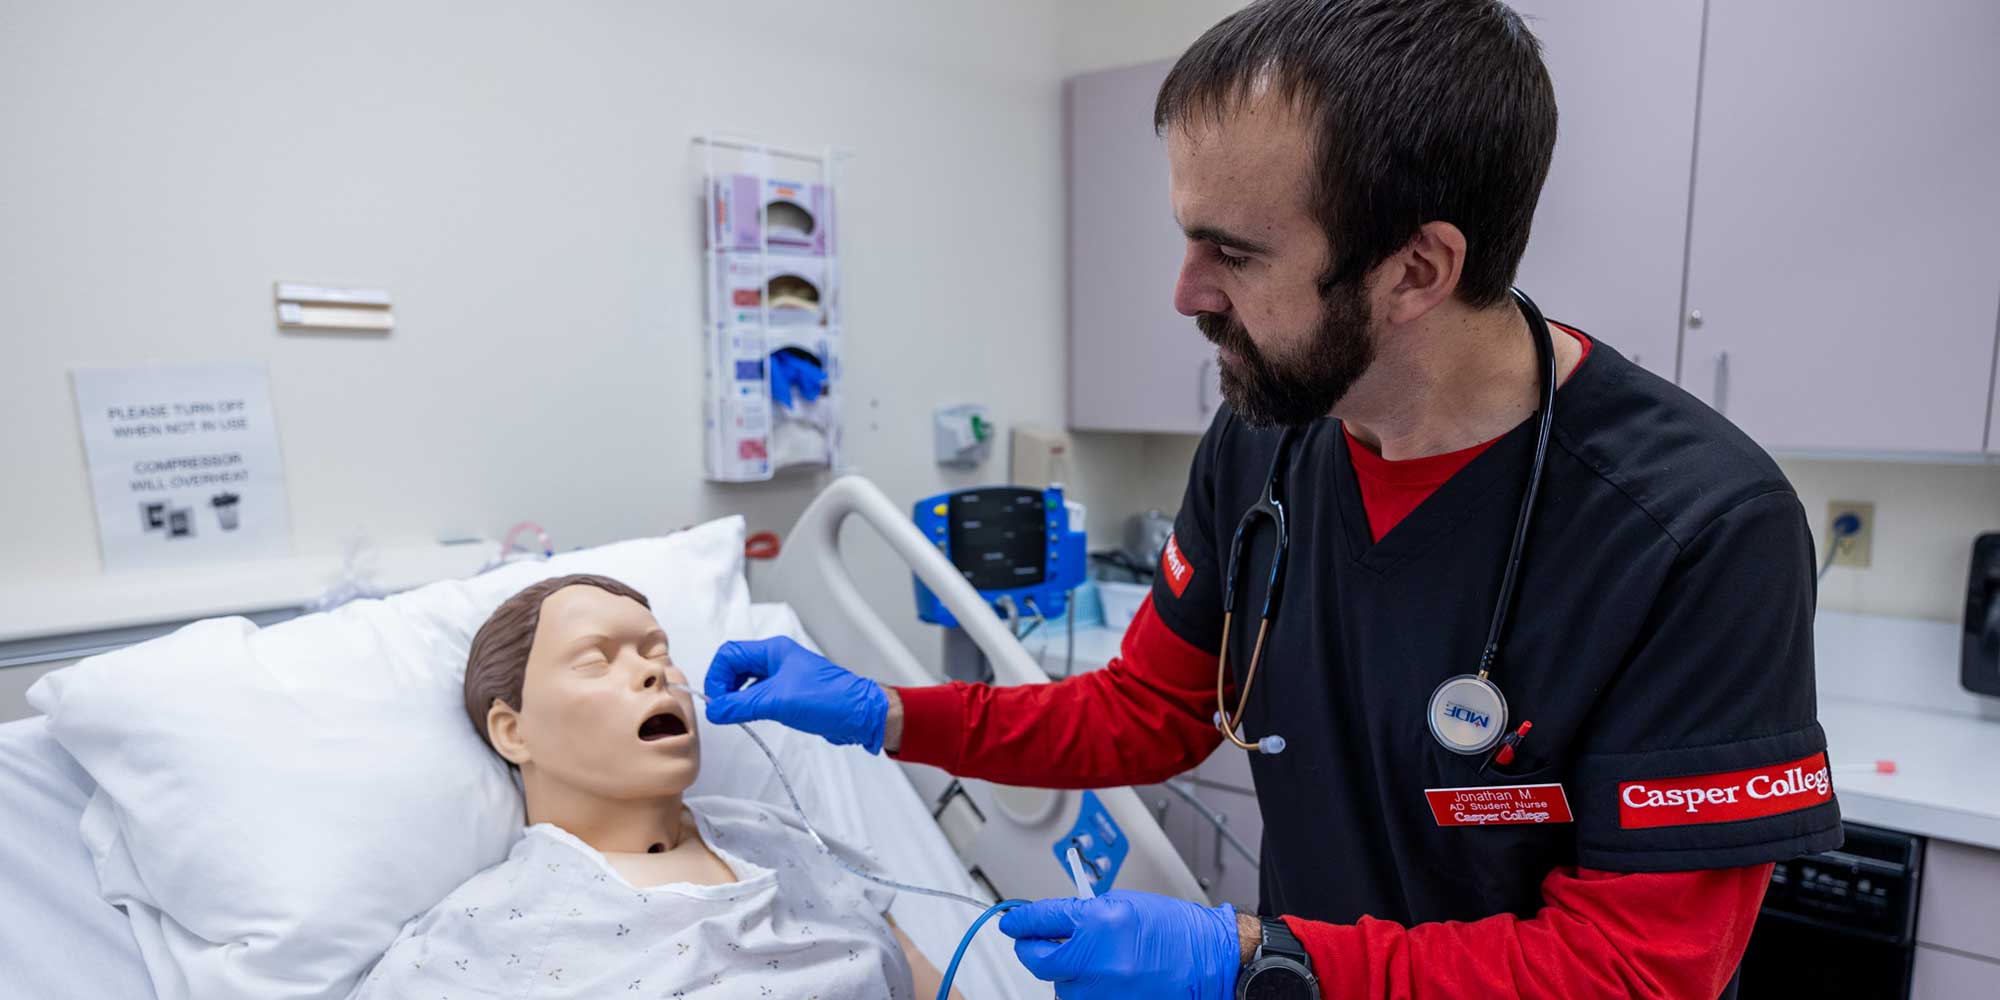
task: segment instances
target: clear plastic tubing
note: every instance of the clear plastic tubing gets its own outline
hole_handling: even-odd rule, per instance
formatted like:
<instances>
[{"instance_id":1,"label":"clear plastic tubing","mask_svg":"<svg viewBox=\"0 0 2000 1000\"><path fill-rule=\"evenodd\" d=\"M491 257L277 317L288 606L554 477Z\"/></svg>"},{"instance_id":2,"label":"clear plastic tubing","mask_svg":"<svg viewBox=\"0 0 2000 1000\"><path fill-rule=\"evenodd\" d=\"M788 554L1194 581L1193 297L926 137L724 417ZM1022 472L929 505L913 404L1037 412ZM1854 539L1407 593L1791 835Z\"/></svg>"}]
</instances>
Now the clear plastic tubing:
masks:
<instances>
[{"instance_id":1,"label":"clear plastic tubing","mask_svg":"<svg viewBox=\"0 0 2000 1000\"><path fill-rule=\"evenodd\" d=\"M746 724L739 727L767 757L801 823L820 850L841 867L857 877L900 891L955 901L980 910L986 909L990 904L986 901L950 891L917 886L899 882L865 870L851 863L838 852L833 851L805 814L789 778L782 768L775 754L754 729ZM705 704L707 700L705 696L686 685L669 683L669 689L683 691Z\"/></svg>"}]
</instances>

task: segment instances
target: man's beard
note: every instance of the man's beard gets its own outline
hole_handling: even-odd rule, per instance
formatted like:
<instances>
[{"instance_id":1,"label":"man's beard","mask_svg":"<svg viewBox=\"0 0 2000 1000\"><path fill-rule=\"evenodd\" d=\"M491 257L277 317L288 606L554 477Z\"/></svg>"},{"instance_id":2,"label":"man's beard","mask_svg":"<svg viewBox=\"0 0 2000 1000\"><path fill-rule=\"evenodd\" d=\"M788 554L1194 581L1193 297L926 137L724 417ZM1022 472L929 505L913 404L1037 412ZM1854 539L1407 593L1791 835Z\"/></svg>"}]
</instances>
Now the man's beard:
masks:
<instances>
[{"instance_id":1,"label":"man's beard","mask_svg":"<svg viewBox=\"0 0 2000 1000\"><path fill-rule=\"evenodd\" d=\"M1370 310L1360 281L1338 283L1324 295L1321 321L1304 346L1274 360L1264 355L1236 320L1227 314L1204 313L1196 317L1197 328L1219 348L1218 364L1222 394L1237 416L1253 427L1301 426L1327 415L1375 360L1375 343L1369 334Z\"/></svg>"}]
</instances>

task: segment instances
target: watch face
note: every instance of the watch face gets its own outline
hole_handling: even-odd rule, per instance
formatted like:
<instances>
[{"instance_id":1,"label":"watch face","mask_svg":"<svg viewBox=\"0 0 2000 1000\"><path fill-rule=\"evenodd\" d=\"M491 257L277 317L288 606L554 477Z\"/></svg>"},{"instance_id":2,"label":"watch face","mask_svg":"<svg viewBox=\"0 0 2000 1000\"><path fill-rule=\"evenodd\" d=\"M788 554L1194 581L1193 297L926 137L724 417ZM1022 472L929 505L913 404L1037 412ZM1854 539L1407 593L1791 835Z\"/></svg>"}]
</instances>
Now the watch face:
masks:
<instances>
[{"instance_id":1,"label":"watch face","mask_svg":"<svg viewBox=\"0 0 2000 1000\"><path fill-rule=\"evenodd\" d=\"M1312 1000L1314 993L1307 975L1287 964L1268 965L1252 970L1239 995L1244 1000Z\"/></svg>"}]
</instances>

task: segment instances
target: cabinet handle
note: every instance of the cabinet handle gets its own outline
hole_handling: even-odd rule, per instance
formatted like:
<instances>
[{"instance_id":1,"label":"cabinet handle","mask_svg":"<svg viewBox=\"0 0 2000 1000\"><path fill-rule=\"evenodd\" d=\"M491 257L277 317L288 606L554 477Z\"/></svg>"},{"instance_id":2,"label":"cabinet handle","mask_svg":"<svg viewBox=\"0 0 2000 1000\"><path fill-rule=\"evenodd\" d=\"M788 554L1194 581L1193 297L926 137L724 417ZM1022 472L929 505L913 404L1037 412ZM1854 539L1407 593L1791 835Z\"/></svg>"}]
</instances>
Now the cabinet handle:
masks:
<instances>
[{"instance_id":1,"label":"cabinet handle","mask_svg":"<svg viewBox=\"0 0 2000 1000\"><path fill-rule=\"evenodd\" d=\"M1711 399L1713 408L1719 413L1726 414L1728 382L1728 351L1717 351L1714 358L1713 387Z\"/></svg>"},{"instance_id":2,"label":"cabinet handle","mask_svg":"<svg viewBox=\"0 0 2000 1000\"><path fill-rule=\"evenodd\" d=\"M1213 408L1209 400L1210 372L1215 363L1214 358L1204 358L1198 369L1197 399L1200 413L1205 418L1211 415Z\"/></svg>"},{"instance_id":3,"label":"cabinet handle","mask_svg":"<svg viewBox=\"0 0 2000 1000\"><path fill-rule=\"evenodd\" d=\"M1690 328L1699 328L1703 325L1704 319L1702 313L1698 308L1690 311L1688 318L1687 323Z\"/></svg>"},{"instance_id":4,"label":"cabinet handle","mask_svg":"<svg viewBox=\"0 0 2000 1000\"><path fill-rule=\"evenodd\" d=\"M1219 878L1225 866L1223 829L1227 824L1228 819L1226 815L1218 815L1219 824L1215 830L1213 858L1213 867Z\"/></svg>"}]
</instances>

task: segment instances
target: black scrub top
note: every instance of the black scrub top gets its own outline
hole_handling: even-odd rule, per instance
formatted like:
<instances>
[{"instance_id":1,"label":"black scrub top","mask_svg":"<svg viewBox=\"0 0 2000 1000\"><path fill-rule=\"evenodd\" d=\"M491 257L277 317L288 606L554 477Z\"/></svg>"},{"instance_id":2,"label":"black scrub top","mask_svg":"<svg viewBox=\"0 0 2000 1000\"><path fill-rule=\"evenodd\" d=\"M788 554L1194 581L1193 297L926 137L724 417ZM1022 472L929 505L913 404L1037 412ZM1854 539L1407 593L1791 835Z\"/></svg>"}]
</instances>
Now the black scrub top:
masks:
<instances>
[{"instance_id":1,"label":"black scrub top","mask_svg":"<svg viewBox=\"0 0 2000 1000\"><path fill-rule=\"evenodd\" d=\"M1815 705L1812 626L1816 584L1813 547L1803 506L1775 463L1751 440L1703 403L1597 342L1557 395L1546 469L1501 660L1492 675L1512 710L1508 729L1533 721L1511 766L1489 768L1440 746L1427 725L1428 700L1441 680L1477 669L1532 455L1537 421L1531 417L1478 456L1378 541L1373 540L1339 422L1320 419L1295 438L1281 486L1291 537L1281 600L1245 716L1247 737L1284 736L1283 753L1250 755L1263 820L1261 911L1348 924L1364 915L1410 923L1536 913L1541 881L1557 865L1637 873L1722 868L1774 861L1837 846L1843 837ZM1224 407L1201 442L1153 599L1161 620L1187 642L1213 653L1221 640L1223 567L1237 522L1263 489L1281 431L1250 428ZM1425 790L1560 782L1575 819L1572 824L1439 826ZM1246 542L1230 655L1238 686L1248 665L1274 539L1264 520Z\"/></svg>"}]
</instances>

